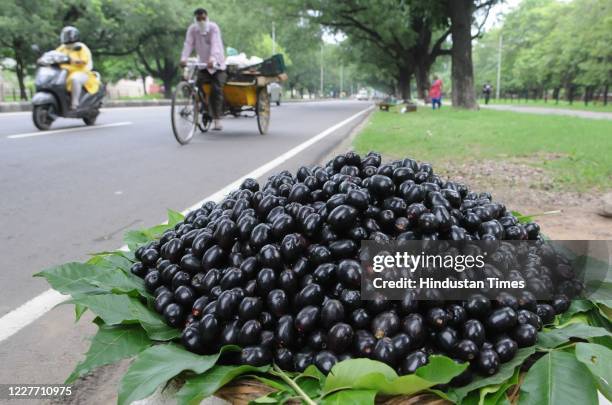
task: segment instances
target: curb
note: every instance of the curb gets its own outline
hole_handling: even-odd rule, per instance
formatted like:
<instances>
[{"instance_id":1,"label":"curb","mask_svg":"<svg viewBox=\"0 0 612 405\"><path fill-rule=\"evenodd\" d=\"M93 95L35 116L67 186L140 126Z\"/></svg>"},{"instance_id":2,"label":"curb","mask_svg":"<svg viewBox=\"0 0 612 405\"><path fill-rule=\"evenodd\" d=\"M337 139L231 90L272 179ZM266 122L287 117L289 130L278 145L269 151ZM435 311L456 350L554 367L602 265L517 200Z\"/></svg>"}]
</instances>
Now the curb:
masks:
<instances>
[{"instance_id":1,"label":"curb","mask_svg":"<svg viewBox=\"0 0 612 405\"><path fill-rule=\"evenodd\" d=\"M158 100L110 100L103 103L103 108L130 107L168 106L172 105L170 99L160 99ZM25 112L33 110L30 102L18 101L20 102L12 102L0 103L0 113L11 112ZM340 99L282 99L280 104L287 103L312 102L338 100Z\"/></svg>"}]
</instances>

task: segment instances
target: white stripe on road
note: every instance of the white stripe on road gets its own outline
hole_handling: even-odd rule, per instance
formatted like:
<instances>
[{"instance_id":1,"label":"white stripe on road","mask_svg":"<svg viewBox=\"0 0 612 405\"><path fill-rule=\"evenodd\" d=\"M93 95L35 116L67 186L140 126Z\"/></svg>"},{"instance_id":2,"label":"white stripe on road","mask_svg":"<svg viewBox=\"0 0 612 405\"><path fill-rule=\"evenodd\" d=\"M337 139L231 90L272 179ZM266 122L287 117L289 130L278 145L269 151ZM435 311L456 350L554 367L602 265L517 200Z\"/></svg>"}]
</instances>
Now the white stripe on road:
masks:
<instances>
[{"instance_id":1,"label":"white stripe on road","mask_svg":"<svg viewBox=\"0 0 612 405\"><path fill-rule=\"evenodd\" d=\"M55 306L70 298L55 291L56 290L49 289L8 313L0 318L0 342L10 337L23 328L35 321ZM247 174L237 179L223 188L188 208L182 212L184 214L198 208L206 201L219 201L226 195L240 185L245 178L258 178L317 142L330 135L340 128L373 109L375 107L371 106L327 129L310 139L284 153L273 160L259 167ZM128 247L124 245L119 249L124 251Z\"/></svg>"},{"instance_id":2,"label":"white stripe on road","mask_svg":"<svg viewBox=\"0 0 612 405\"><path fill-rule=\"evenodd\" d=\"M134 123L127 121L129 122L121 122L89 126L84 126L74 127L63 129L52 130L44 131L40 131L28 133L17 134L6 136L7 139L17 139L55 134L58 133L64 133L81 131L122 126L131 125Z\"/></svg>"},{"instance_id":3,"label":"white stripe on road","mask_svg":"<svg viewBox=\"0 0 612 405\"><path fill-rule=\"evenodd\" d=\"M69 298L52 289L50 289L28 301L24 304L0 318L0 342L8 338L23 328L36 320L57 305Z\"/></svg>"}]
</instances>

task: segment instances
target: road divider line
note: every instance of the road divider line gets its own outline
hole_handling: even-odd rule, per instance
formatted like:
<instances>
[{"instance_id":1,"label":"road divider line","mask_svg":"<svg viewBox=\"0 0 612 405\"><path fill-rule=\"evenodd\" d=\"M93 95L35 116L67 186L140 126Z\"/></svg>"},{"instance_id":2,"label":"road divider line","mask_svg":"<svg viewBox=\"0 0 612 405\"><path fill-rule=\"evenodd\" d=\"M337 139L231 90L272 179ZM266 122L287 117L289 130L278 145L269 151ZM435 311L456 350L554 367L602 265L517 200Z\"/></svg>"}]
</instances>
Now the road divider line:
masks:
<instances>
[{"instance_id":1,"label":"road divider line","mask_svg":"<svg viewBox=\"0 0 612 405\"><path fill-rule=\"evenodd\" d=\"M53 289L48 289L0 318L0 343L41 317L47 312L57 305L69 299L69 296L63 295ZM258 178L319 141L327 137L350 122L372 110L375 106L371 106L330 127L306 141L300 144L267 163L242 176L221 189L182 211L185 214L200 207L205 201L218 201L235 189L247 178ZM124 245L118 250L126 250L128 246Z\"/></svg>"},{"instance_id":2,"label":"road divider line","mask_svg":"<svg viewBox=\"0 0 612 405\"><path fill-rule=\"evenodd\" d=\"M121 122L90 126L85 126L73 127L62 129L43 131L33 132L29 133L17 134L6 136L7 139L19 139L24 138L41 136L50 135L58 133L65 133L98 129L131 125L134 123L128 121L126 122Z\"/></svg>"}]
</instances>

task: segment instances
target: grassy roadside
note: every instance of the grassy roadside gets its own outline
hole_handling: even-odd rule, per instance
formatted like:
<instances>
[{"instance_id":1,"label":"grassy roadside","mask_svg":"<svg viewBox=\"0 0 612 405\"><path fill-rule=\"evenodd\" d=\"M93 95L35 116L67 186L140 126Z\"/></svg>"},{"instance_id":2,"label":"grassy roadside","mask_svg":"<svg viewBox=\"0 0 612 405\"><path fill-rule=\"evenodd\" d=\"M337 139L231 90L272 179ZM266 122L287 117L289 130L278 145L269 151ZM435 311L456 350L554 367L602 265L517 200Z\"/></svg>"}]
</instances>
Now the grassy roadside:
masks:
<instances>
[{"instance_id":1,"label":"grassy roadside","mask_svg":"<svg viewBox=\"0 0 612 405\"><path fill-rule=\"evenodd\" d=\"M612 122L603 120L592 120L572 117L525 114L493 110L463 111L446 108L435 112L421 107L417 113L399 114L395 111L389 112L376 112L354 142L355 149L360 153L376 150L391 158L410 156L433 164L468 163L473 161L522 159L535 166L542 168L553 177L555 189L578 190L583 191L595 188L602 190L612 189Z\"/></svg>"},{"instance_id":2,"label":"grassy roadside","mask_svg":"<svg viewBox=\"0 0 612 405\"><path fill-rule=\"evenodd\" d=\"M598 112L612 112L612 101L605 106L600 102L593 104L592 102L585 106L584 102L579 100L575 101L571 104L564 100L560 100L557 105L554 100L549 100L545 102L542 100L531 100L527 101L523 99L519 101L510 99L502 99L497 100L492 98L488 104L500 104L527 107L537 107L554 108L565 109L580 110ZM484 99L479 99L478 102L484 105Z\"/></svg>"}]
</instances>

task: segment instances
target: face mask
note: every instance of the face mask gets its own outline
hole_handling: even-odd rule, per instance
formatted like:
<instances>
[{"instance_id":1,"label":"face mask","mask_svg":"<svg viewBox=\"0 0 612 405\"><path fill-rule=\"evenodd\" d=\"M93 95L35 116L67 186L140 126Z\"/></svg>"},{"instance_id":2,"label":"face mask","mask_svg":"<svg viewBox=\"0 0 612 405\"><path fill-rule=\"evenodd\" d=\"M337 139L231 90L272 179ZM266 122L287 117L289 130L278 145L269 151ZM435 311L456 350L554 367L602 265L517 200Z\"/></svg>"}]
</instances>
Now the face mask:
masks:
<instances>
[{"instance_id":1,"label":"face mask","mask_svg":"<svg viewBox=\"0 0 612 405\"><path fill-rule=\"evenodd\" d=\"M196 18L195 21L201 33L205 33L208 32L209 25L208 20L200 21L199 22Z\"/></svg>"}]
</instances>

